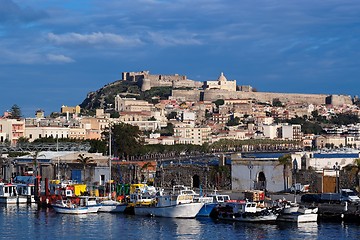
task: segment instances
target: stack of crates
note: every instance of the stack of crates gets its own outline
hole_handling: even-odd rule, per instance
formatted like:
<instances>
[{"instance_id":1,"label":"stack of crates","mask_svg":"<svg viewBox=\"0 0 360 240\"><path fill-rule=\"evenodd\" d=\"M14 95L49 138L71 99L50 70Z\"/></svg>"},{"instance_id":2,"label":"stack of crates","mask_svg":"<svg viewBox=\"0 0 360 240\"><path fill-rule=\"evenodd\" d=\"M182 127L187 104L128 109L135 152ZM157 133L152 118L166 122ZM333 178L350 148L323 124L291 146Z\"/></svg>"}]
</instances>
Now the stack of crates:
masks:
<instances>
[{"instance_id":1,"label":"stack of crates","mask_svg":"<svg viewBox=\"0 0 360 240\"><path fill-rule=\"evenodd\" d=\"M250 191L245 191L245 199L248 199L248 201L252 201L257 202L266 200L265 199L265 195L264 191L258 190L248 190Z\"/></svg>"}]
</instances>

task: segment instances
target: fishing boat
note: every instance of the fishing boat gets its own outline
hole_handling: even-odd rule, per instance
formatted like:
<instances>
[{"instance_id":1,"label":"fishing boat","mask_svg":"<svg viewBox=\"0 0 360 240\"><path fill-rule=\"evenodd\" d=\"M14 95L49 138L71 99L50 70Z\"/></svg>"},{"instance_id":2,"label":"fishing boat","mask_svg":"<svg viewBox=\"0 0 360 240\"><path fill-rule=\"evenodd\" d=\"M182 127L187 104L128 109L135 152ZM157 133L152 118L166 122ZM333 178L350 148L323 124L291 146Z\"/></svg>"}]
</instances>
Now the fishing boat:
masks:
<instances>
[{"instance_id":1,"label":"fishing boat","mask_svg":"<svg viewBox=\"0 0 360 240\"><path fill-rule=\"evenodd\" d=\"M36 203L35 196L35 185L33 184L17 183L16 186L18 194L20 198L27 198L26 203L32 204L30 203Z\"/></svg>"},{"instance_id":2,"label":"fishing boat","mask_svg":"<svg viewBox=\"0 0 360 240\"><path fill-rule=\"evenodd\" d=\"M79 196L79 203L81 207L87 207L88 209L88 213L97 213L100 209L102 206L101 204L97 203L96 197L86 196Z\"/></svg>"},{"instance_id":3,"label":"fishing boat","mask_svg":"<svg viewBox=\"0 0 360 240\"><path fill-rule=\"evenodd\" d=\"M100 206L101 206L98 212L102 212L119 213L124 213L125 210L127 206L127 203L122 203L117 201L111 200L105 200L100 202Z\"/></svg>"},{"instance_id":4,"label":"fishing boat","mask_svg":"<svg viewBox=\"0 0 360 240\"><path fill-rule=\"evenodd\" d=\"M318 213L318 208L316 207L307 207L300 205L299 204L286 201L282 202L283 207L279 215L278 216L277 221L288 222L295 222L299 223L310 222L317 222L318 216L317 211Z\"/></svg>"},{"instance_id":5,"label":"fishing boat","mask_svg":"<svg viewBox=\"0 0 360 240\"><path fill-rule=\"evenodd\" d=\"M215 215L217 219L222 220L242 222L275 222L277 218L278 214L277 212L270 208L264 207L265 206L260 206L258 202L252 202L244 200L237 202L229 202L224 205L217 208L216 210L217 214Z\"/></svg>"},{"instance_id":6,"label":"fishing boat","mask_svg":"<svg viewBox=\"0 0 360 240\"><path fill-rule=\"evenodd\" d=\"M27 202L27 198L26 196L22 196L18 194L17 187L16 185L11 183L7 184L3 183L0 183L0 203L7 204L26 204Z\"/></svg>"},{"instance_id":7,"label":"fishing boat","mask_svg":"<svg viewBox=\"0 0 360 240\"><path fill-rule=\"evenodd\" d=\"M219 194L216 189L215 191L211 193L206 195L207 198L211 200L205 202L203 207L201 209L197 215L197 217L209 217L214 208L218 206L223 203L230 201L230 196L225 194Z\"/></svg>"},{"instance_id":8,"label":"fishing boat","mask_svg":"<svg viewBox=\"0 0 360 240\"><path fill-rule=\"evenodd\" d=\"M139 204L134 206L134 211L135 215L150 216L158 217L179 218L195 218L199 211L203 207L204 203L194 200L194 195L189 193L182 189L177 190L174 185L173 192L165 193L163 189L159 190L156 194L152 204L148 205Z\"/></svg>"},{"instance_id":9,"label":"fishing boat","mask_svg":"<svg viewBox=\"0 0 360 240\"><path fill-rule=\"evenodd\" d=\"M51 205L53 208L57 213L68 214L87 214L88 212L88 207L81 207L75 204L74 204L69 200L61 200L56 203Z\"/></svg>"}]
</instances>

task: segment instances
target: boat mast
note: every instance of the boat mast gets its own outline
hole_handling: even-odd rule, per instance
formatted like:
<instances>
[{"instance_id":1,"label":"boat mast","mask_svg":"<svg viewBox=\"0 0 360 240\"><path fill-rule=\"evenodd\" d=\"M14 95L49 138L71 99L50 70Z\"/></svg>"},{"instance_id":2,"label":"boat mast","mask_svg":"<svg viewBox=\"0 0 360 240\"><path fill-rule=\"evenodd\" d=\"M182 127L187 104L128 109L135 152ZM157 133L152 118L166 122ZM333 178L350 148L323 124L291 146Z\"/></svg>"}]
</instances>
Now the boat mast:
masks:
<instances>
[{"instance_id":1,"label":"boat mast","mask_svg":"<svg viewBox=\"0 0 360 240\"><path fill-rule=\"evenodd\" d=\"M109 125L109 172L110 170L109 177L110 175L109 184L109 198L111 199L112 196L111 195L112 190L111 189L111 180L112 176L111 171L112 164L111 153L112 155L111 148L112 148L111 143L112 139L111 138L111 133L112 131L111 126L111 122Z\"/></svg>"},{"instance_id":2,"label":"boat mast","mask_svg":"<svg viewBox=\"0 0 360 240\"><path fill-rule=\"evenodd\" d=\"M57 170L56 168L57 174L57 179L60 180L60 170L59 172L60 166L59 156L58 149L58 133L56 136L56 143L57 157Z\"/></svg>"}]
</instances>

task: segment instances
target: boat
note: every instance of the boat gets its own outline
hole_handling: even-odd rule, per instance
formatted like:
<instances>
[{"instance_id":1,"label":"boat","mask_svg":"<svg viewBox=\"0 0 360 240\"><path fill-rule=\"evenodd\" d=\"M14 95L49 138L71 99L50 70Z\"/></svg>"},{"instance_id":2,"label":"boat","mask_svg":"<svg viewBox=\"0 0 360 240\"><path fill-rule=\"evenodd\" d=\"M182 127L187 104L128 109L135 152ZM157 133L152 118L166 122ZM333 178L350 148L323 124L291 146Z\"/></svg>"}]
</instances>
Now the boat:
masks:
<instances>
[{"instance_id":1,"label":"boat","mask_svg":"<svg viewBox=\"0 0 360 240\"><path fill-rule=\"evenodd\" d=\"M8 183L0 183L0 203L7 204L26 204L27 202L27 197L25 196L19 195L18 193L16 184Z\"/></svg>"},{"instance_id":2,"label":"boat","mask_svg":"<svg viewBox=\"0 0 360 240\"><path fill-rule=\"evenodd\" d=\"M318 216L318 208L316 207L306 207L302 205L299 205L299 204L286 201L283 202L283 207L279 215L278 216L277 221L288 222L295 222L299 223L310 222L317 222Z\"/></svg>"},{"instance_id":3,"label":"boat","mask_svg":"<svg viewBox=\"0 0 360 240\"><path fill-rule=\"evenodd\" d=\"M102 212L119 213L124 213L125 210L127 206L127 203L123 203L109 199L110 200L105 200L100 202L100 206L101 206L98 212Z\"/></svg>"},{"instance_id":4,"label":"boat","mask_svg":"<svg viewBox=\"0 0 360 240\"><path fill-rule=\"evenodd\" d=\"M63 200L56 202L57 203L51 205L53 208L57 213L68 214L87 214L88 212L88 207L82 207L72 203L70 200Z\"/></svg>"},{"instance_id":5,"label":"boat","mask_svg":"<svg viewBox=\"0 0 360 240\"><path fill-rule=\"evenodd\" d=\"M27 198L26 203L30 204L32 203L36 203L35 196L35 185L33 184L17 183L16 186L19 197L23 198Z\"/></svg>"},{"instance_id":6,"label":"boat","mask_svg":"<svg viewBox=\"0 0 360 240\"><path fill-rule=\"evenodd\" d=\"M205 199L204 204L204 205L201 209L197 215L197 217L209 217L214 208L226 202L230 201L230 196L225 194L219 194L216 189L215 191L211 193L206 195L205 197L210 200L206 201Z\"/></svg>"},{"instance_id":7,"label":"boat","mask_svg":"<svg viewBox=\"0 0 360 240\"><path fill-rule=\"evenodd\" d=\"M97 202L96 197L86 196L79 196L79 203L81 207L87 207L88 209L88 213L97 213L100 209L103 206Z\"/></svg>"},{"instance_id":8,"label":"boat","mask_svg":"<svg viewBox=\"0 0 360 240\"><path fill-rule=\"evenodd\" d=\"M222 206L216 208L216 215L214 215L217 219L222 220L241 222L275 222L277 218L278 214L274 209L262 206L257 202L252 202L244 200L243 201L233 202L229 202Z\"/></svg>"},{"instance_id":9,"label":"boat","mask_svg":"<svg viewBox=\"0 0 360 240\"><path fill-rule=\"evenodd\" d=\"M140 204L134 206L134 211L135 215L148 216L160 217L177 218L195 218L199 211L203 207L204 203L194 200L194 195L186 192L188 190L176 189L174 185L172 192L166 193L161 189L155 193L155 197L152 202L152 203L148 205Z\"/></svg>"}]
</instances>

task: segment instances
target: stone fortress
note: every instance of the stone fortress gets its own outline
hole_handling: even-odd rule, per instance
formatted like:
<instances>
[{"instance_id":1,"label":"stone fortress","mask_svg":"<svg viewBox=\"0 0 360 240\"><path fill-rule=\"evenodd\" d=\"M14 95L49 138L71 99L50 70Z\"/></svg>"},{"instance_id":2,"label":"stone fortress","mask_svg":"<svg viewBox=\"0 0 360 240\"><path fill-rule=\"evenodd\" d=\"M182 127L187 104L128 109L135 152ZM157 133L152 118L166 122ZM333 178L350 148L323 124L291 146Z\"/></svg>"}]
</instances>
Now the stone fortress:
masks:
<instances>
[{"instance_id":1,"label":"stone fortress","mask_svg":"<svg viewBox=\"0 0 360 240\"><path fill-rule=\"evenodd\" d=\"M187 101L214 101L218 99L253 99L260 102L267 102L272 103L274 99L277 99L283 103L312 104L318 105L325 104L330 104L335 106L339 106L345 104L352 104L352 99L350 95L339 95L317 94L284 93L266 92L257 92L253 91L251 86L239 86L237 91L236 80L228 81L222 72L218 79L202 82L191 80L184 75L180 75L176 74L172 75L153 75L148 72L150 71L142 71L140 72L122 72L122 81L131 81L136 82L141 86L141 90L144 91L151 89L153 87L173 87L172 94L172 98ZM180 89L178 88L188 88L186 89Z\"/></svg>"},{"instance_id":2,"label":"stone fortress","mask_svg":"<svg viewBox=\"0 0 360 240\"><path fill-rule=\"evenodd\" d=\"M168 87L179 88L183 87L192 88L201 88L203 83L196 81L187 79L186 75L180 75L176 74L172 75L155 75L149 74L149 71L142 71L138 72L122 72L122 80L126 81L130 81L137 82L141 86L141 90L144 91L149 90L153 87Z\"/></svg>"}]
</instances>

